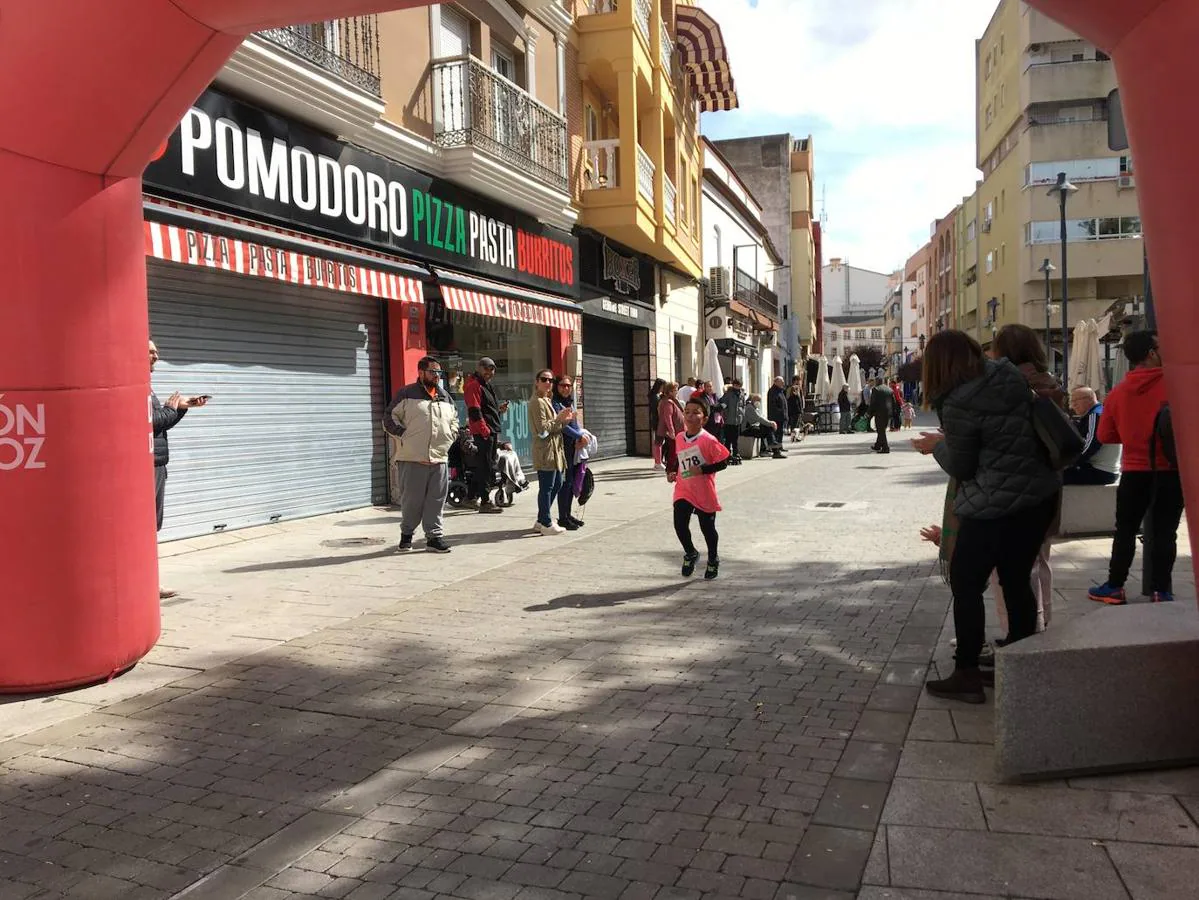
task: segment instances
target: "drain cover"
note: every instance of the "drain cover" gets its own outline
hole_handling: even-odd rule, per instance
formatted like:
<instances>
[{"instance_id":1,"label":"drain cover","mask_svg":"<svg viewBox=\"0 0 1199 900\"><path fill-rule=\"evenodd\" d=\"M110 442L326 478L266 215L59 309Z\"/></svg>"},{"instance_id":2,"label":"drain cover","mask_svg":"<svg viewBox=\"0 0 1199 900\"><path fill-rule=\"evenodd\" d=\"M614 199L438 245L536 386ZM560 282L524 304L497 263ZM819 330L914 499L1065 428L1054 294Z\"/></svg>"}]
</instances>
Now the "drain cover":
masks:
<instances>
[{"instance_id":1,"label":"drain cover","mask_svg":"<svg viewBox=\"0 0 1199 900\"><path fill-rule=\"evenodd\" d=\"M845 507L845 502L835 502L823 501L814 503L815 508L820 509L833 509Z\"/></svg>"},{"instance_id":2,"label":"drain cover","mask_svg":"<svg viewBox=\"0 0 1199 900\"><path fill-rule=\"evenodd\" d=\"M808 501L803 505L803 509L811 511L826 512L846 512L859 511L867 508L867 503L863 501Z\"/></svg>"},{"instance_id":3,"label":"drain cover","mask_svg":"<svg viewBox=\"0 0 1199 900\"><path fill-rule=\"evenodd\" d=\"M349 538L325 540L321 542L321 546L329 548L349 548L384 545L387 542L381 538L355 537Z\"/></svg>"}]
</instances>

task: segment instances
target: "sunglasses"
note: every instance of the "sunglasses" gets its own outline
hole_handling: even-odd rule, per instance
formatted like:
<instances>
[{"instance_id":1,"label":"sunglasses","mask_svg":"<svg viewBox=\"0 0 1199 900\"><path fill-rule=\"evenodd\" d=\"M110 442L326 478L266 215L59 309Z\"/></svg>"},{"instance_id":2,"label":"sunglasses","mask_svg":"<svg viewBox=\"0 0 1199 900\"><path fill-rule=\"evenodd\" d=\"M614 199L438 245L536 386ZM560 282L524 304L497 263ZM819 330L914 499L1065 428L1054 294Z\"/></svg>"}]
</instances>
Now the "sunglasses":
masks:
<instances>
[{"instance_id":1,"label":"sunglasses","mask_svg":"<svg viewBox=\"0 0 1199 900\"><path fill-rule=\"evenodd\" d=\"M549 377L539 376L537 379L538 382L547 383L553 382L553 378Z\"/></svg>"},{"instance_id":2,"label":"sunglasses","mask_svg":"<svg viewBox=\"0 0 1199 900\"><path fill-rule=\"evenodd\" d=\"M560 382L556 385L560 388L564 387L569 388L573 386L571 382Z\"/></svg>"}]
</instances>

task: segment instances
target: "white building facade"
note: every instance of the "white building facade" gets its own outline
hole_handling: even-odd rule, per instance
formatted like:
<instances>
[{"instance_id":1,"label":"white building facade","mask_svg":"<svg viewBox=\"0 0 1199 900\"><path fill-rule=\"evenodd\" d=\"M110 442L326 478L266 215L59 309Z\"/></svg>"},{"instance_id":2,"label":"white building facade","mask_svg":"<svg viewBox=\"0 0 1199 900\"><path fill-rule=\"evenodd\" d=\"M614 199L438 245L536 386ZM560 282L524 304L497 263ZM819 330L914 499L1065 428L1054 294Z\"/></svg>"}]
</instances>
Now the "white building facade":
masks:
<instances>
[{"instance_id":1,"label":"white building facade","mask_svg":"<svg viewBox=\"0 0 1199 900\"><path fill-rule=\"evenodd\" d=\"M707 275L703 293L703 341L713 340L719 350L724 378L740 377L749 393L765 393L776 374L781 374L782 356L779 345L780 303L774 288L776 274L784 263L763 222L763 208L715 148L705 140L705 161L701 201L703 267Z\"/></svg>"}]
</instances>

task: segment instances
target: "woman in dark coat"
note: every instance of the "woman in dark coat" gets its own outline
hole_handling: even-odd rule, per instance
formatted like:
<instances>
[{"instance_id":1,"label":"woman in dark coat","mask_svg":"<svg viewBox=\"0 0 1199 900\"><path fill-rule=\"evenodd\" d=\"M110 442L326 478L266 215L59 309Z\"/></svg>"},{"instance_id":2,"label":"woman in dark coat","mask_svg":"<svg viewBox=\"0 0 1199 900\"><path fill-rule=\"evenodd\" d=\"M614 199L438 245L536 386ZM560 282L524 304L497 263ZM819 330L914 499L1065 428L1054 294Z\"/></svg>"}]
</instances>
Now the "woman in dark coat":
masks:
<instances>
[{"instance_id":1,"label":"woman in dark coat","mask_svg":"<svg viewBox=\"0 0 1199 900\"><path fill-rule=\"evenodd\" d=\"M985 643L985 612L982 596L995 569L1006 596L1011 643L1033 635L1037 627L1036 601L1031 584L1032 569L1057 508L1060 478L1049 464L1032 424L1029 384L1017 368L1005 360L987 360L979 344L964 332L953 330L938 333L927 344L923 363L924 395L941 420L942 433L924 433L911 443L922 453L931 454L955 483L952 508L958 520L958 531L949 568L957 643L954 672L950 677L925 685L931 695L973 703L985 702L979 659Z\"/></svg>"}]
</instances>

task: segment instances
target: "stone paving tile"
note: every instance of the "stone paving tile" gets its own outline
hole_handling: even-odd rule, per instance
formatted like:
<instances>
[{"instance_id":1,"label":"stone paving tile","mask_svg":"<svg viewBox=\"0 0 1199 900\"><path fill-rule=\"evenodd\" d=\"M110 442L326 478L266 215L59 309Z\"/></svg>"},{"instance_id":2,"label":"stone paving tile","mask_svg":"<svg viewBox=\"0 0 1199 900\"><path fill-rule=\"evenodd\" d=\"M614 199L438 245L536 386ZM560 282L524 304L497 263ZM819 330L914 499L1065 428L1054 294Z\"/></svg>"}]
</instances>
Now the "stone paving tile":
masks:
<instances>
[{"instance_id":1,"label":"stone paving tile","mask_svg":"<svg viewBox=\"0 0 1199 900\"><path fill-rule=\"evenodd\" d=\"M937 891L914 890L886 887L872 886L863 888L857 895L857 900L1003 900L1013 895L986 895L975 893L953 893Z\"/></svg>"},{"instance_id":2,"label":"stone paving tile","mask_svg":"<svg viewBox=\"0 0 1199 900\"><path fill-rule=\"evenodd\" d=\"M975 784L966 782L955 782L899 777L892 785L882 816L883 824L971 830L986 830L987 822Z\"/></svg>"},{"instance_id":3,"label":"stone paving tile","mask_svg":"<svg viewBox=\"0 0 1199 900\"><path fill-rule=\"evenodd\" d=\"M1199 870L1199 849L1188 847L1169 847L1122 843L1107 843L1106 848L1133 900L1161 900L1194 896Z\"/></svg>"},{"instance_id":4,"label":"stone paving tile","mask_svg":"<svg viewBox=\"0 0 1199 900\"><path fill-rule=\"evenodd\" d=\"M1104 848L1091 841L1050 837L894 826L887 827L891 880L893 886L951 892L992 894L1002 896L1050 898L1054 900L1124 900L1128 896Z\"/></svg>"}]
</instances>

